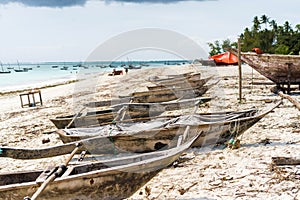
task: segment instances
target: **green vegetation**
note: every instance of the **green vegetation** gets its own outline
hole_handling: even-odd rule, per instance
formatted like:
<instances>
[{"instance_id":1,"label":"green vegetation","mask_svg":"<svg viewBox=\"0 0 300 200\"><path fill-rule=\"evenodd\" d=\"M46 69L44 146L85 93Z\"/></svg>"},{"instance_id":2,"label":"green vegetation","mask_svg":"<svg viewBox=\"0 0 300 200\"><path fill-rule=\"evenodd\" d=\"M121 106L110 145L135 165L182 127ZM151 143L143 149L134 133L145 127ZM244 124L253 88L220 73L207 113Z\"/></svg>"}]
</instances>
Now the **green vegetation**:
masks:
<instances>
[{"instance_id":1,"label":"green vegetation","mask_svg":"<svg viewBox=\"0 0 300 200\"><path fill-rule=\"evenodd\" d=\"M209 53L210 55L211 56L222 53L226 51L225 49L228 48L237 48L237 42L231 42L230 39L225 39L227 40L222 41L222 45L218 40L213 43L208 43L209 46L211 50Z\"/></svg>"},{"instance_id":2,"label":"green vegetation","mask_svg":"<svg viewBox=\"0 0 300 200\"><path fill-rule=\"evenodd\" d=\"M271 20L270 18L263 14L260 18L255 16L253 20L253 24L251 28L246 27L241 35L240 33L241 43L241 50L245 52L250 51L256 47L260 48L263 52L268 53L298 55L300 51L300 24L296 24L295 29L293 29L291 24L287 21L282 25L278 25L275 20ZM214 55L225 51L222 44L222 47L219 41L215 41L214 43L208 43L211 50L209 55ZM229 46L236 46L236 43L232 43L231 44L229 40ZM222 42L224 43L226 40Z\"/></svg>"}]
</instances>

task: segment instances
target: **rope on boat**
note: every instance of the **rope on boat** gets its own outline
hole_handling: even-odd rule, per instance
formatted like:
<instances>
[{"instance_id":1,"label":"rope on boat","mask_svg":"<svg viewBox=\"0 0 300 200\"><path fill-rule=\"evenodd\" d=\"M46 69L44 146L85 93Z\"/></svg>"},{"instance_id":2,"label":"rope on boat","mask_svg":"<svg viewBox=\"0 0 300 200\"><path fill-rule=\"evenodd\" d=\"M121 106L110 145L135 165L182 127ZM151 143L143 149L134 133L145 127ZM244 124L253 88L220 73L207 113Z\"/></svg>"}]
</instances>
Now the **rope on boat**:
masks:
<instances>
[{"instance_id":1,"label":"rope on boat","mask_svg":"<svg viewBox=\"0 0 300 200\"><path fill-rule=\"evenodd\" d=\"M241 140L237 139L237 135L240 129L240 120L238 119L239 120L235 120L233 129L231 129L231 122L229 125L229 132L231 133L230 136L231 139L228 141L227 146L232 149L236 149L240 147L240 141ZM232 136L235 135L234 137Z\"/></svg>"},{"instance_id":2,"label":"rope on boat","mask_svg":"<svg viewBox=\"0 0 300 200\"><path fill-rule=\"evenodd\" d=\"M111 128L109 134L109 141L112 143L114 151L114 155L118 154L117 153L117 150L114 142L111 136L112 131L114 130Z\"/></svg>"}]
</instances>

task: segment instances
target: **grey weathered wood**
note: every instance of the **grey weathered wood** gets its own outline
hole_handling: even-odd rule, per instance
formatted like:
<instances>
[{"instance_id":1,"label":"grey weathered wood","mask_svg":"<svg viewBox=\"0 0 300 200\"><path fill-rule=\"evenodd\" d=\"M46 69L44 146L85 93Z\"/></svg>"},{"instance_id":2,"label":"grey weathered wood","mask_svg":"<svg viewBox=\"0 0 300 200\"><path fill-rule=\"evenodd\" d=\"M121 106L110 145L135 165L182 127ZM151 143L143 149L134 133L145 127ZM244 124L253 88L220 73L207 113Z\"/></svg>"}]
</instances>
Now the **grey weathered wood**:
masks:
<instances>
[{"instance_id":1,"label":"grey weathered wood","mask_svg":"<svg viewBox=\"0 0 300 200\"><path fill-rule=\"evenodd\" d=\"M110 136L107 132L104 136L86 135L80 135L76 136L68 135L63 130L59 130L60 134L65 134L66 140L70 141L79 140L75 142L39 149L14 148L8 147L0 147L2 151L1 157L9 157L17 159L35 159L67 154L71 152L76 146L77 142L81 144L79 151L87 150L89 152L95 154L112 154L126 152L138 152L136 153L155 151L159 149L170 148L176 146L176 142L179 135L183 134L187 126L190 126L188 138L190 138L200 133L200 135L193 145L195 147L200 147L213 144L220 144L226 142L233 137L237 137L281 104L281 101L260 112L255 112L252 110L231 115L223 115L213 114L205 116L198 116L201 120L201 122L194 124L178 124L174 123L168 124L162 128L139 131L126 131Z\"/></svg>"},{"instance_id":2,"label":"grey weathered wood","mask_svg":"<svg viewBox=\"0 0 300 200\"><path fill-rule=\"evenodd\" d=\"M101 160L91 163L85 163L72 166L73 170L69 176L58 177L48 185L39 197L40 200L53 199L61 200L70 199L102 199L106 200L111 199L121 200L129 197L150 180L160 171L171 164L178 159L180 155L188 149L196 138L196 137L178 147L166 150L149 153L118 157L113 156L108 160ZM0 199L22 199L26 196L31 196L39 186L35 181L36 177L42 172L38 170L36 171L14 172L10 173L0 174Z\"/></svg>"},{"instance_id":3,"label":"grey weathered wood","mask_svg":"<svg viewBox=\"0 0 300 200\"><path fill-rule=\"evenodd\" d=\"M242 52L241 57L242 61L246 63L257 71L264 76L278 85L286 85L289 81L291 86L292 84L300 85L300 55L285 55L269 54L263 53L265 54L259 54L247 52ZM236 55L238 55L237 49L229 49L230 52ZM287 63L292 63L292 68L288 69Z\"/></svg>"},{"instance_id":4,"label":"grey weathered wood","mask_svg":"<svg viewBox=\"0 0 300 200\"><path fill-rule=\"evenodd\" d=\"M130 119L139 118L152 117L157 116L161 114L166 111L169 111L186 108L193 106L197 102L203 103L207 102L212 99L208 97L201 97L199 98L194 98L182 100L178 102L174 101L159 103L125 103L113 105L110 109L94 112L89 112L87 115L74 117L74 115L66 116L62 116L51 119L52 123L54 123L57 128L64 128L67 126L72 128L75 127L86 127L105 124L113 122L115 118L119 118L120 114L118 113L123 107L128 108L128 111L122 116L123 122L126 118L126 114Z\"/></svg>"},{"instance_id":5,"label":"grey weathered wood","mask_svg":"<svg viewBox=\"0 0 300 200\"><path fill-rule=\"evenodd\" d=\"M300 165L300 157L272 157L272 160L273 164L278 165Z\"/></svg>"},{"instance_id":6,"label":"grey weathered wood","mask_svg":"<svg viewBox=\"0 0 300 200\"><path fill-rule=\"evenodd\" d=\"M54 181L57 177L62 175L64 171L64 168L68 166L69 163L79 149L79 148L78 144L71 153L67 160L65 162L63 166L59 166L55 172L54 172L48 177L47 177L37 190L32 196L32 197L28 199L32 200L36 200L42 193L50 183Z\"/></svg>"},{"instance_id":7,"label":"grey weathered wood","mask_svg":"<svg viewBox=\"0 0 300 200\"><path fill-rule=\"evenodd\" d=\"M287 99L288 100L293 104L295 105L298 110L300 110L300 103L289 95L285 94L284 95L282 91L281 91L277 93L279 94L278 95L282 97L283 98Z\"/></svg>"}]
</instances>

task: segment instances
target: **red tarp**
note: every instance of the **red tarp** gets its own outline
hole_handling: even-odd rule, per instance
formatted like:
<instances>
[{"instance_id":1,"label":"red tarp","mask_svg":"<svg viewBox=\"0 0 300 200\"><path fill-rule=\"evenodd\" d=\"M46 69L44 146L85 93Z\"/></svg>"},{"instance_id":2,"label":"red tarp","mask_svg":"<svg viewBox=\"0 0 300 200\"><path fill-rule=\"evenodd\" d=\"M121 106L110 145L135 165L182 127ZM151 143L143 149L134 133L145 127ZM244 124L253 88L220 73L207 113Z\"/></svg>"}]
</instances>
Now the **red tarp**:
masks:
<instances>
[{"instance_id":1,"label":"red tarp","mask_svg":"<svg viewBox=\"0 0 300 200\"><path fill-rule=\"evenodd\" d=\"M233 54L229 52L227 52L220 54L209 57L212 59L216 62L217 65L236 65L238 62L238 57Z\"/></svg>"}]
</instances>

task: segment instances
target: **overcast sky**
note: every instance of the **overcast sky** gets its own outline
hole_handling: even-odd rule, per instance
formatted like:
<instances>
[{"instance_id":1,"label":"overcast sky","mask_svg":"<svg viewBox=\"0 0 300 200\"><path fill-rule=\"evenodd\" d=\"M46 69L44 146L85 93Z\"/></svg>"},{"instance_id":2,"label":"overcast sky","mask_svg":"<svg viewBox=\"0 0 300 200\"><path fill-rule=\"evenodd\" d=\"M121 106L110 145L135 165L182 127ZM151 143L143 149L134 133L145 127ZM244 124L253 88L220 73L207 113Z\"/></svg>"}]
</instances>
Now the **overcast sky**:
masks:
<instances>
[{"instance_id":1,"label":"overcast sky","mask_svg":"<svg viewBox=\"0 0 300 200\"><path fill-rule=\"evenodd\" d=\"M300 0L253 0L249 1L233 0L190 1L184 0L145 0L141 1L131 0L102 1L98 0L18 0L0 0L0 59L3 63L19 61L24 62L61 61L75 61L84 60L100 45L111 38L125 32L145 28L157 28L170 30L182 34L196 42L207 52L208 50L207 43L216 40L229 38L233 40L243 31L245 27L250 27L254 16L266 15L280 24L287 20L294 26L300 23ZM161 59L158 54L149 52L132 55L131 59ZM166 58L173 57L165 54Z\"/></svg>"}]
</instances>

